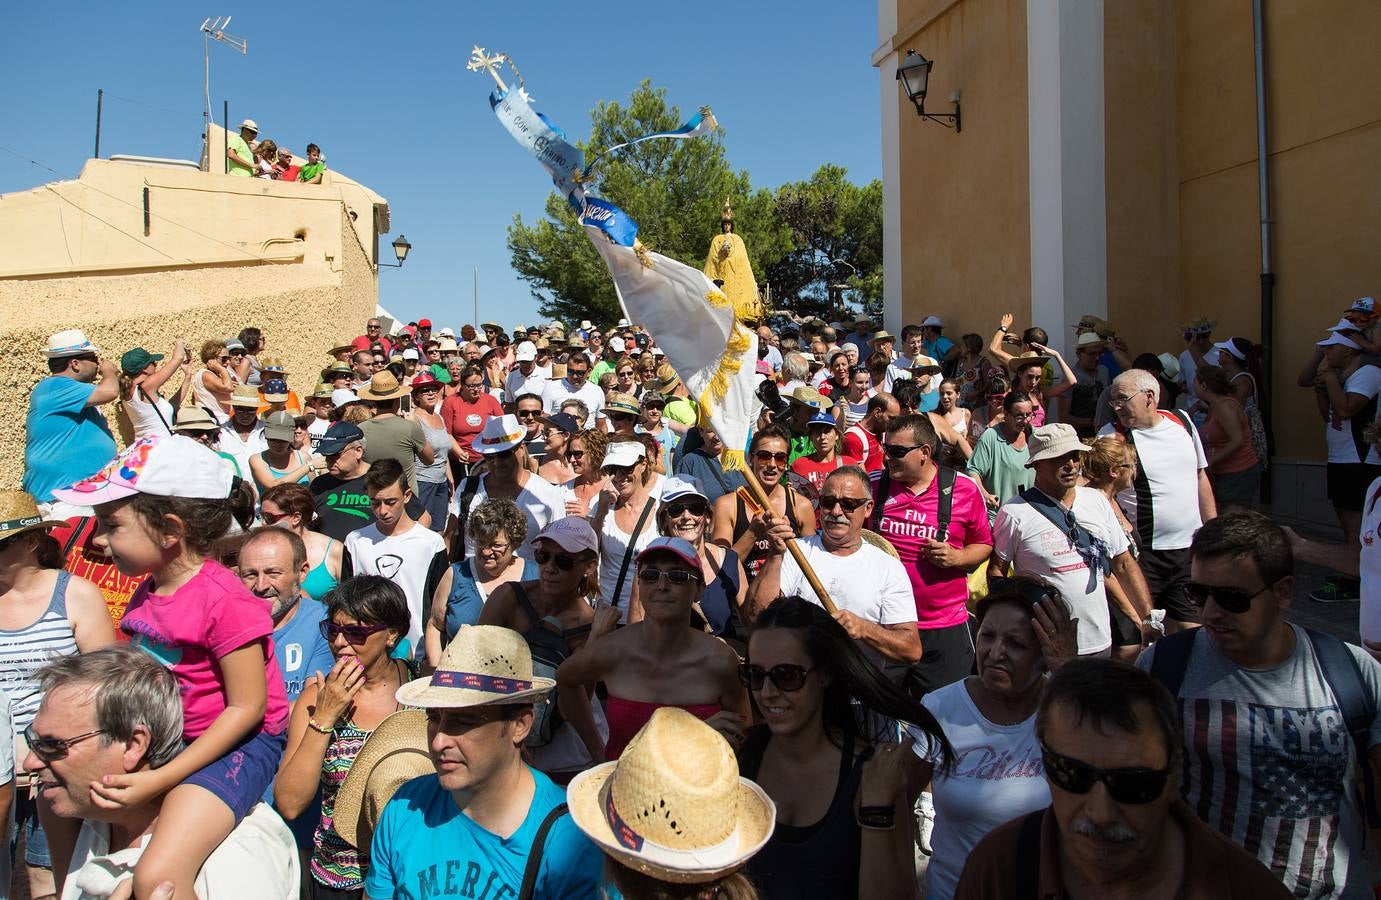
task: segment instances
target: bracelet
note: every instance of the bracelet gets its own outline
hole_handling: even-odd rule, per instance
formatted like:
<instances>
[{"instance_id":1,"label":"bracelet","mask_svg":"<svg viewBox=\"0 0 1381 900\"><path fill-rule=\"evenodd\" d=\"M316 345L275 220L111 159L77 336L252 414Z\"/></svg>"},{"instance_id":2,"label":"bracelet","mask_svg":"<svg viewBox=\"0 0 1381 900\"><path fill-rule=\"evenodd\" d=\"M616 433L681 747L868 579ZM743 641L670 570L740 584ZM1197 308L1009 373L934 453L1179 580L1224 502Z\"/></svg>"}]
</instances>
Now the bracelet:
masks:
<instances>
[{"instance_id":1,"label":"bracelet","mask_svg":"<svg viewBox=\"0 0 1381 900\"><path fill-rule=\"evenodd\" d=\"M895 825L895 810L893 806L861 806L856 817L857 824L864 829L875 830L892 830Z\"/></svg>"},{"instance_id":2,"label":"bracelet","mask_svg":"<svg viewBox=\"0 0 1381 900\"><path fill-rule=\"evenodd\" d=\"M333 727L324 727L317 722L314 718L309 717L307 724L310 729L324 735L329 735L333 733Z\"/></svg>"}]
</instances>

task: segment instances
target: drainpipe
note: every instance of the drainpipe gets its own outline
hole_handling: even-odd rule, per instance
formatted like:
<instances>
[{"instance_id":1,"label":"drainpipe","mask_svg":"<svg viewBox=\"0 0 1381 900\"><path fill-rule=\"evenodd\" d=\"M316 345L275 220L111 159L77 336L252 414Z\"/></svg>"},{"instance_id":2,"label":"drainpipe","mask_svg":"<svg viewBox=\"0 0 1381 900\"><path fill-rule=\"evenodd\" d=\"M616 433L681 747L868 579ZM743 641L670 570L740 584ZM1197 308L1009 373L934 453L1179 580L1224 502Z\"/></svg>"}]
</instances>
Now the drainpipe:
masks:
<instances>
[{"instance_id":1,"label":"drainpipe","mask_svg":"<svg viewBox=\"0 0 1381 900\"><path fill-rule=\"evenodd\" d=\"M1262 346L1263 392L1258 401L1263 419L1270 429L1274 343L1274 274L1272 266L1270 180L1268 172L1266 83L1263 0L1253 0L1252 4L1258 170L1261 267L1260 337ZM1265 478L1262 485L1262 500L1269 504L1271 479Z\"/></svg>"}]
</instances>

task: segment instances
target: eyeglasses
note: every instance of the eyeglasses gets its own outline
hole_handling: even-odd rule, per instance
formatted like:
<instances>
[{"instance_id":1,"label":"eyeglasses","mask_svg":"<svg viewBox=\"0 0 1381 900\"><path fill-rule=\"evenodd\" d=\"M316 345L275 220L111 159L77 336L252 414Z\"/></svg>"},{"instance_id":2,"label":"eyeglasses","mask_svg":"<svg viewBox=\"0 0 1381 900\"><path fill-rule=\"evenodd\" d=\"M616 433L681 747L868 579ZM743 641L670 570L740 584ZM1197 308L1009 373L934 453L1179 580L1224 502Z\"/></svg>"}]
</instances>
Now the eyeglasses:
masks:
<instances>
[{"instance_id":1,"label":"eyeglasses","mask_svg":"<svg viewBox=\"0 0 1381 900\"><path fill-rule=\"evenodd\" d=\"M780 465L785 465L790 459L789 453L785 452L776 452L763 450L755 451L754 456L758 462L763 463L775 462Z\"/></svg>"},{"instance_id":2,"label":"eyeglasses","mask_svg":"<svg viewBox=\"0 0 1381 900\"><path fill-rule=\"evenodd\" d=\"M483 387L483 382L467 383L465 383L461 386L467 389L479 389Z\"/></svg>"},{"instance_id":3,"label":"eyeglasses","mask_svg":"<svg viewBox=\"0 0 1381 900\"><path fill-rule=\"evenodd\" d=\"M908 454L924 445L906 445L884 444L883 449L888 457L894 459L901 459L907 456Z\"/></svg>"},{"instance_id":4,"label":"eyeglasses","mask_svg":"<svg viewBox=\"0 0 1381 900\"><path fill-rule=\"evenodd\" d=\"M738 678L743 685L753 691L760 691L764 688L766 681L770 679L777 689L784 692L798 692L804 685L807 675L815 669L793 664L779 664L769 669L747 663L741 663L738 668Z\"/></svg>"},{"instance_id":5,"label":"eyeglasses","mask_svg":"<svg viewBox=\"0 0 1381 900\"><path fill-rule=\"evenodd\" d=\"M580 559L571 555L554 553L550 551L539 549L534 554L534 559L539 566L544 566L553 562L559 570L564 572L570 571Z\"/></svg>"},{"instance_id":6,"label":"eyeglasses","mask_svg":"<svg viewBox=\"0 0 1381 900\"><path fill-rule=\"evenodd\" d=\"M537 417L541 415L541 409L537 410L518 410L516 413L516 417L525 419Z\"/></svg>"},{"instance_id":7,"label":"eyeglasses","mask_svg":"<svg viewBox=\"0 0 1381 900\"><path fill-rule=\"evenodd\" d=\"M661 570L653 568L642 568L638 570L637 577L645 584L657 584L664 576L670 584L683 585L691 581L700 579L699 574L686 569Z\"/></svg>"},{"instance_id":8,"label":"eyeglasses","mask_svg":"<svg viewBox=\"0 0 1381 900\"><path fill-rule=\"evenodd\" d=\"M1210 597L1218 606L1228 613L1241 614L1249 610L1254 599L1261 594L1270 589L1269 584L1254 592L1238 588L1204 584L1188 580L1185 584L1185 591L1197 605L1204 606Z\"/></svg>"},{"instance_id":9,"label":"eyeglasses","mask_svg":"<svg viewBox=\"0 0 1381 900\"><path fill-rule=\"evenodd\" d=\"M24 737L29 749L45 763L63 759L68 756L71 746L95 736L106 733L104 729L95 730L69 738L55 738L39 736L31 723L24 731Z\"/></svg>"},{"instance_id":10,"label":"eyeglasses","mask_svg":"<svg viewBox=\"0 0 1381 900\"><path fill-rule=\"evenodd\" d=\"M690 501L679 501L666 504L662 508L668 518L673 519L678 518L688 511L694 516L702 518L708 514L709 507L705 501L697 499Z\"/></svg>"},{"instance_id":11,"label":"eyeglasses","mask_svg":"<svg viewBox=\"0 0 1381 900\"><path fill-rule=\"evenodd\" d=\"M834 509L836 505L841 506L846 513L852 513L871 501L869 498L851 498L826 494L822 494L819 498L819 511L826 512Z\"/></svg>"},{"instance_id":12,"label":"eyeglasses","mask_svg":"<svg viewBox=\"0 0 1381 900\"><path fill-rule=\"evenodd\" d=\"M1084 794L1091 790L1095 782L1100 781L1105 785L1111 798L1118 803L1138 805L1149 803L1162 795L1170 772L1169 766L1158 770L1141 767L1101 769L1079 760L1056 753L1041 743L1045 771L1051 782L1060 789L1071 793Z\"/></svg>"},{"instance_id":13,"label":"eyeglasses","mask_svg":"<svg viewBox=\"0 0 1381 900\"><path fill-rule=\"evenodd\" d=\"M1115 408L1120 408L1125 406L1142 393L1149 395L1150 391L1139 391L1130 395L1113 395L1110 399L1111 406Z\"/></svg>"},{"instance_id":14,"label":"eyeglasses","mask_svg":"<svg viewBox=\"0 0 1381 900\"><path fill-rule=\"evenodd\" d=\"M224 363L231 361L231 355L224 355L219 357L219 362Z\"/></svg>"},{"instance_id":15,"label":"eyeglasses","mask_svg":"<svg viewBox=\"0 0 1381 900\"><path fill-rule=\"evenodd\" d=\"M636 421L639 416L628 413L611 413L609 417L611 420L616 422L623 421Z\"/></svg>"},{"instance_id":16,"label":"eyeglasses","mask_svg":"<svg viewBox=\"0 0 1381 900\"><path fill-rule=\"evenodd\" d=\"M568 367L567 373L568 377L585 377L588 373L588 369L573 369Z\"/></svg>"},{"instance_id":17,"label":"eyeglasses","mask_svg":"<svg viewBox=\"0 0 1381 900\"><path fill-rule=\"evenodd\" d=\"M332 643L339 636L343 636L348 644L355 646L362 646L371 635L385 630L389 627L385 624L363 625L359 624L341 625L327 619L321 621L319 625L320 632L328 643Z\"/></svg>"}]
</instances>

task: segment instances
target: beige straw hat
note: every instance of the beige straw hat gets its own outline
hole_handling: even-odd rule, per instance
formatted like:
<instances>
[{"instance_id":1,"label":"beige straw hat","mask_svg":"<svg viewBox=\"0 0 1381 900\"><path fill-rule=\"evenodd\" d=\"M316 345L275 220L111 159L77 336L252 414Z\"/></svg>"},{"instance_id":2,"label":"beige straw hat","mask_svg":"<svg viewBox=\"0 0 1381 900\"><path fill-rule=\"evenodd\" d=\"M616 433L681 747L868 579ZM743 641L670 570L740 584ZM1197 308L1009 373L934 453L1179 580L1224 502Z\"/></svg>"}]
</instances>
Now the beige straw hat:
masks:
<instances>
[{"instance_id":1,"label":"beige straw hat","mask_svg":"<svg viewBox=\"0 0 1381 900\"><path fill-rule=\"evenodd\" d=\"M717 879L738 869L766 844L774 829L776 805L757 784L739 776L734 752L720 734L690 713L675 707L660 707L626 747L619 759L582 772L571 781L566 795L574 823L610 857L629 868L658 879L676 883L701 883Z\"/></svg>"},{"instance_id":2,"label":"beige straw hat","mask_svg":"<svg viewBox=\"0 0 1381 900\"><path fill-rule=\"evenodd\" d=\"M396 693L397 700L404 705L425 708L461 708L486 705L533 703L540 701L556 686L552 678L534 677L530 649L522 635L508 627L463 625L443 652L437 667L431 676L413 680L400 687Z\"/></svg>"},{"instance_id":3,"label":"beige straw hat","mask_svg":"<svg viewBox=\"0 0 1381 900\"><path fill-rule=\"evenodd\" d=\"M6 539L28 531L65 525L65 522L44 519L40 514L33 498L29 493L21 490L0 490L0 539Z\"/></svg>"},{"instance_id":4,"label":"beige straw hat","mask_svg":"<svg viewBox=\"0 0 1381 900\"><path fill-rule=\"evenodd\" d=\"M333 826L339 835L353 847L367 849L384 807L402 785L414 779L433 774L435 769L429 754L425 711L412 709L399 711L387 716L367 738L353 761L335 800Z\"/></svg>"}]
</instances>

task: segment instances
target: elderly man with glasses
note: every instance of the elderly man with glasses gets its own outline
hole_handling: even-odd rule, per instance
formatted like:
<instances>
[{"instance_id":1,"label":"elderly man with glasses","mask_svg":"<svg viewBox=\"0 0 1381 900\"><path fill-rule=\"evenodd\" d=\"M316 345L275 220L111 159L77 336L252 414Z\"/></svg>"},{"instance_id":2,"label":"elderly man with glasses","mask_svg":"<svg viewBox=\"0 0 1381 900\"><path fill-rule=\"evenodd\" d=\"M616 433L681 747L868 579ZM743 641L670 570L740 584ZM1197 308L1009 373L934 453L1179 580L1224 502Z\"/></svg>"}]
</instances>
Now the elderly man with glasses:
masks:
<instances>
[{"instance_id":1,"label":"elderly man with glasses","mask_svg":"<svg viewBox=\"0 0 1381 900\"><path fill-rule=\"evenodd\" d=\"M58 817L83 821L65 879L56 879L62 897L108 896L131 877L160 813L162 796L114 808L94 802L90 786L108 777L150 771L169 763L183 748L183 708L177 682L171 671L144 652L129 645L116 645L54 661L37 674L46 695L26 735L29 751L21 766L37 779L40 796ZM259 802L211 854L195 881L197 897L296 897L301 871L292 835L280 817L267 805ZM155 898L172 896L167 883L151 896Z\"/></svg>"}]
</instances>

